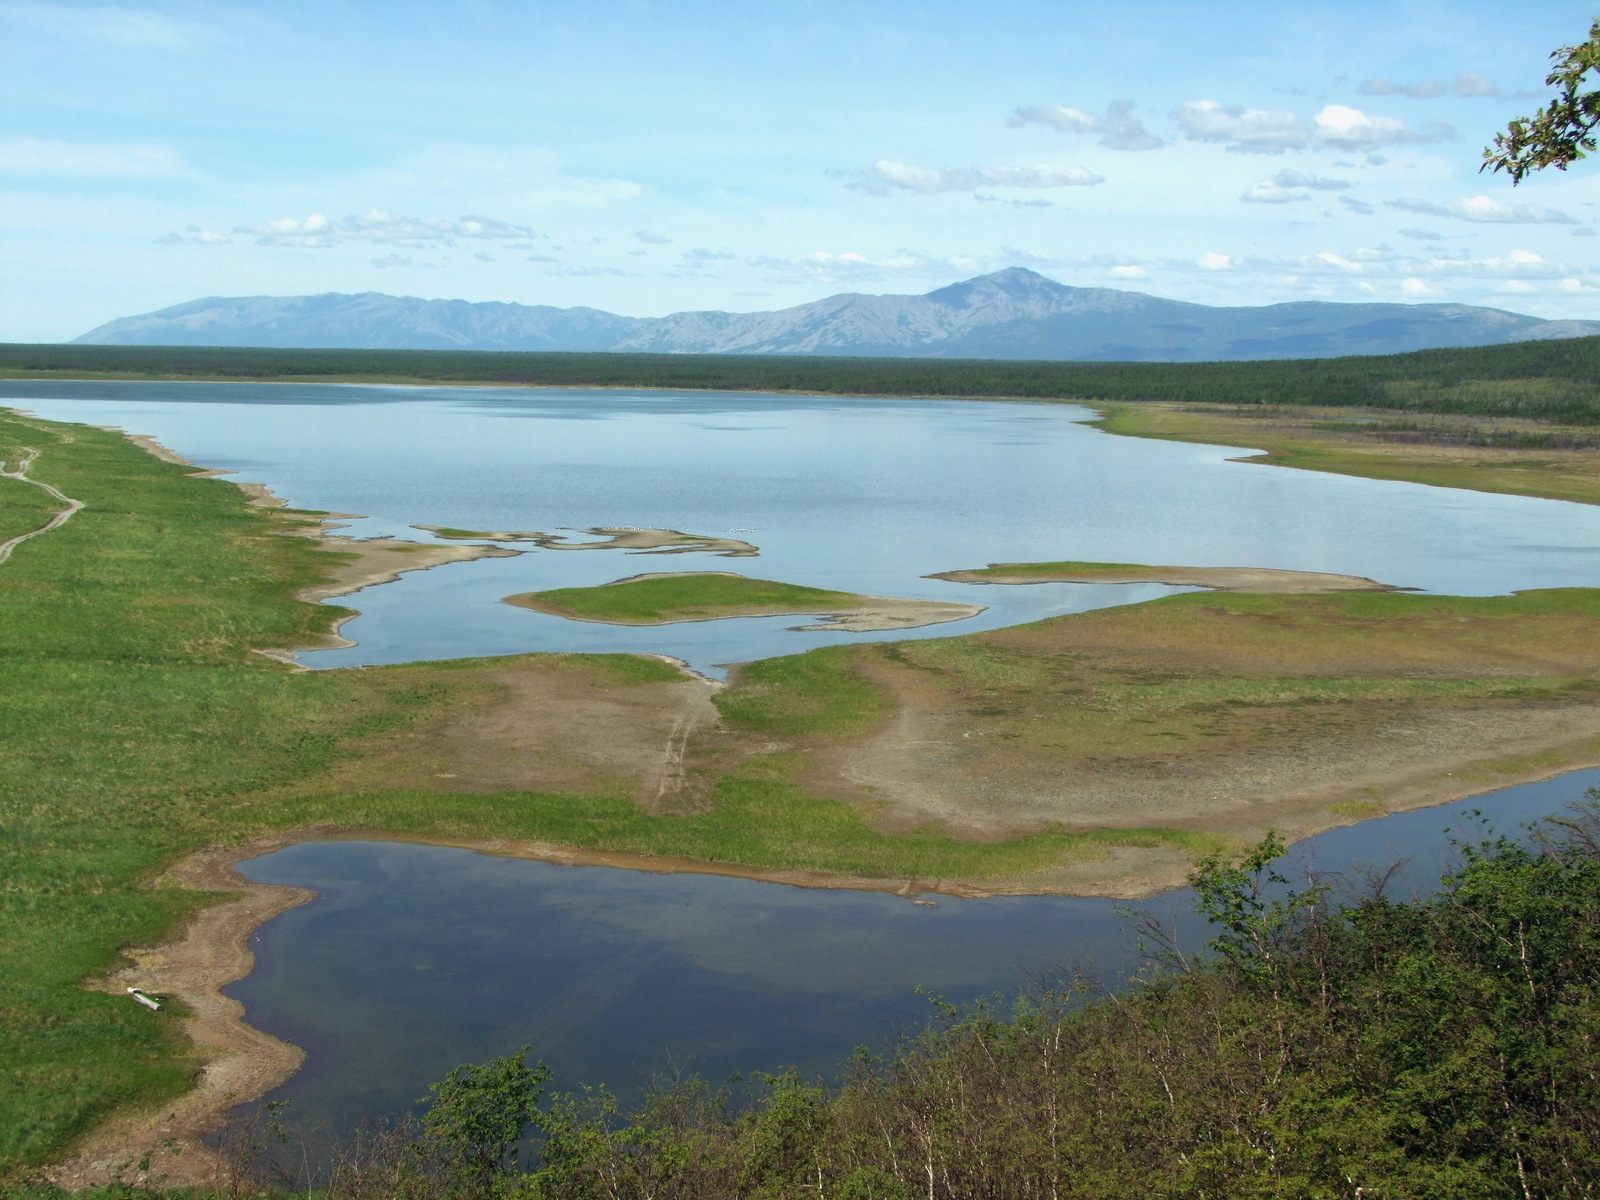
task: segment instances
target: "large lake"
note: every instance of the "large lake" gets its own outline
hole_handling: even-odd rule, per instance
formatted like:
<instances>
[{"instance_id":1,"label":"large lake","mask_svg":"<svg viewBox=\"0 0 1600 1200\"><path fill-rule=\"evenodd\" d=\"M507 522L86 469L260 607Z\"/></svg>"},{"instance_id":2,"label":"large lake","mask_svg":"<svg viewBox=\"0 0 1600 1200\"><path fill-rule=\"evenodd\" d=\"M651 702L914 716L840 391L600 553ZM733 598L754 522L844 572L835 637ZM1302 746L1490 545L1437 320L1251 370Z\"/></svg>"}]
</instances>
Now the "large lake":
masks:
<instances>
[{"instance_id":1,"label":"large lake","mask_svg":"<svg viewBox=\"0 0 1600 1200\"><path fill-rule=\"evenodd\" d=\"M944 636L1164 594L1167 589L1060 585L976 588L926 579L925 574L999 561L1066 559L1336 571L1449 594L1491 594L1536 587L1600 585L1600 508L1230 463L1241 449L1111 437L1084 425L1086 409L1044 404L633 391L0 382L0 403L151 435L191 460L265 485L293 505L362 515L346 532L427 539L414 525L555 532L630 525L740 538L760 546L759 558L545 551L438 568L345 599L363 614L343 628L355 647L303 655L309 666L337 666L538 650L636 650L677 655L699 668L890 634L794 633L792 617L638 629L566 621L499 604L511 593L594 583L652 570L730 569L777 580L882 595L975 601L991 607L976 619L891 636ZM1124 924L1112 902L1059 898L940 902L931 909L888 895L798 890L739 880L561 867L395 843L319 842L289 848L244 866L255 878L316 888L318 900L269 922L257 935L258 970L233 988L254 1022L308 1049L308 1067L280 1091L301 1118L346 1130L359 1119L406 1107L451 1066L531 1043L567 1086L603 1082L626 1092L674 1055L717 1079L737 1069L832 1070L850 1049L927 1015L926 991L958 1000L1020 986L1030 972L1076 963L1114 980L1131 965ZM1445 826L1467 830L1462 808L1481 806L1505 832L1578 799L1600 772L1581 772L1448 808L1392 816L1310 838L1296 853L1331 871L1411 859L1401 887L1426 887L1446 865ZM1173 892L1152 906L1180 912L1186 896Z\"/></svg>"},{"instance_id":2,"label":"large lake","mask_svg":"<svg viewBox=\"0 0 1600 1200\"><path fill-rule=\"evenodd\" d=\"M1347 573L1448 594L1491 594L1526 588L1600 584L1600 507L1313 473L1228 461L1247 450L1110 436L1081 424L1091 413L1070 405L648 391L0 381L0 400L54 419L113 425L153 436L188 459L267 486L292 505L363 515L346 533L430 539L413 526L552 532L633 526L739 538L759 546L759 558L542 551L421 571L347 601L363 613L342 630L357 646L302 656L309 666L339 666L544 650L638 650L673 655L701 668L884 635L792 631L792 616L635 629L570 621L498 603L514 592L597 584L644 571L714 569L866 594L976 602L990 607L978 618L891 635L933 638L1146 598L1170 589L1059 584L979 588L922 577L996 561L1093 560L1191 566L1254 566Z\"/></svg>"}]
</instances>

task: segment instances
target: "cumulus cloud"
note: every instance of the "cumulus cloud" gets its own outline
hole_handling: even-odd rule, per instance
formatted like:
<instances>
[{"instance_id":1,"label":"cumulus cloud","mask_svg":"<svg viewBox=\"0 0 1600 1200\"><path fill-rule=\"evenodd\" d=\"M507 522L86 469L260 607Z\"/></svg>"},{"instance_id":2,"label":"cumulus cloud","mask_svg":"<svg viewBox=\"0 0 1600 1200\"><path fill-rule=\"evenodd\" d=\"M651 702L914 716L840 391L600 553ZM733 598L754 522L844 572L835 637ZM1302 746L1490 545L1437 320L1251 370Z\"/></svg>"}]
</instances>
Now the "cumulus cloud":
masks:
<instances>
[{"instance_id":1,"label":"cumulus cloud","mask_svg":"<svg viewBox=\"0 0 1600 1200\"><path fill-rule=\"evenodd\" d=\"M412 247L453 244L457 239L506 240L538 236L532 229L493 218L465 214L456 220L435 220L396 216L378 208L336 220L314 213L304 218L286 218L234 226L233 232L254 237L258 245L310 248L330 248L346 242L364 242Z\"/></svg>"},{"instance_id":2,"label":"cumulus cloud","mask_svg":"<svg viewBox=\"0 0 1600 1200\"><path fill-rule=\"evenodd\" d=\"M1098 135L1099 144L1109 149L1127 151L1144 151L1162 147L1166 141L1147 129L1133 113L1135 106L1131 100L1122 99L1112 102L1103 114L1095 114L1067 106L1053 105L1038 105L1016 108L1007 123L1014 128L1033 123L1046 125L1061 132Z\"/></svg>"},{"instance_id":3,"label":"cumulus cloud","mask_svg":"<svg viewBox=\"0 0 1600 1200\"><path fill-rule=\"evenodd\" d=\"M652 245L661 245L668 244L673 240L669 237L656 232L645 230L635 231L633 237L638 241Z\"/></svg>"},{"instance_id":4,"label":"cumulus cloud","mask_svg":"<svg viewBox=\"0 0 1600 1200\"><path fill-rule=\"evenodd\" d=\"M573 277L599 277L604 276L624 278L639 278L636 273L622 271L618 268L597 266L590 267L558 266L545 271L546 276Z\"/></svg>"},{"instance_id":5,"label":"cumulus cloud","mask_svg":"<svg viewBox=\"0 0 1600 1200\"><path fill-rule=\"evenodd\" d=\"M1374 77L1364 81L1358 89L1361 94L1379 96L1398 95L1413 99L1431 99L1444 94L1447 90L1445 83L1437 80L1411 84L1393 83L1381 77Z\"/></svg>"},{"instance_id":6,"label":"cumulus cloud","mask_svg":"<svg viewBox=\"0 0 1600 1200\"><path fill-rule=\"evenodd\" d=\"M866 171L833 173L848 180L846 186L871 195L887 195L902 191L926 194L972 192L981 187L1004 187L1038 189L1097 185L1105 179L1083 167L1064 167L1049 165L1004 167L926 168L882 159Z\"/></svg>"},{"instance_id":7,"label":"cumulus cloud","mask_svg":"<svg viewBox=\"0 0 1600 1200\"><path fill-rule=\"evenodd\" d=\"M1194 261L1202 270L1215 271L1226 270L1238 265L1234 259L1227 255L1215 252L1207 252Z\"/></svg>"},{"instance_id":8,"label":"cumulus cloud","mask_svg":"<svg viewBox=\"0 0 1600 1200\"><path fill-rule=\"evenodd\" d=\"M231 244L233 239L225 234L205 231L199 225L189 224L182 233L169 233L155 239L155 244L168 245L212 245Z\"/></svg>"},{"instance_id":9,"label":"cumulus cloud","mask_svg":"<svg viewBox=\"0 0 1600 1200\"><path fill-rule=\"evenodd\" d=\"M1239 198L1243 201L1250 203L1280 204L1310 199L1310 191L1340 190L1352 186L1346 181L1311 175L1286 168L1276 173L1271 179L1256 183Z\"/></svg>"},{"instance_id":10,"label":"cumulus cloud","mask_svg":"<svg viewBox=\"0 0 1600 1200\"><path fill-rule=\"evenodd\" d=\"M1506 205L1487 196L1479 196L1440 204L1426 201L1401 199L1384 202L1387 207L1405 211L1482 223L1537 224L1574 224L1575 219L1563 212L1537 205Z\"/></svg>"},{"instance_id":11,"label":"cumulus cloud","mask_svg":"<svg viewBox=\"0 0 1600 1200\"><path fill-rule=\"evenodd\" d=\"M1328 104L1308 121L1287 110L1248 109L1242 106L1225 106L1210 100L1188 101L1174 108L1172 115L1189 140L1225 143L1229 151L1267 153L1322 148L1348 151L1371 150L1390 144L1437 142L1455 137L1453 128L1433 120L1423 130L1414 130L1398 119L1372 115L1346 105Z\"/></svg>"},{"instance_id":12,"label":"cumulus cloud","mask_svg":"<svg viewBox=\"0 0 1600 1200\"><path fill-rule=\"evenodd\" d=\"M1238 198L1245 203L1280 204L1309 200L1309 194L1305 192L1296 192L1270 181L1263 181L1255 184Z\"/></svg>"},{"instance_id":13,"label":"cumulus cloud","mask_svg":"<svg viewBox=\"0 0 1600 1200\"><path fill-rule=\"evenodd\" d=\"M1114 266L1107 271L1109 278L1125 280L1142 280L1148 278L1148 272L1141 266L1131 264Z\"/></svg>"},{"instance_id":14,"label":"cumulus cloud","mask_svg":"<svg viewBox=\"0 0 1600 1200\"><path fill-rule=\"evenodd\" d=\"M768 271L787 280L828 284L874 282L910 277L926 278L932 276L970 275L981 271L985 265L979 260L964 256L941 258L903 249L880 258L849 252L814 251L810 253L786 258L763 256L746 259L748 265Z\"/></svg>"},{"instance_id":15,"label":"cumulus cloud","mask_svg":"<svg viewBox=\"0 0 1600 1200\"><path fill-rule=\"evenodd\" d=\"M120 143L92 145L26 137L0 137L0 173L140 176L171 175L185 170L181 156L173 148L154 144Z\"/></svg>"}]
</instances>

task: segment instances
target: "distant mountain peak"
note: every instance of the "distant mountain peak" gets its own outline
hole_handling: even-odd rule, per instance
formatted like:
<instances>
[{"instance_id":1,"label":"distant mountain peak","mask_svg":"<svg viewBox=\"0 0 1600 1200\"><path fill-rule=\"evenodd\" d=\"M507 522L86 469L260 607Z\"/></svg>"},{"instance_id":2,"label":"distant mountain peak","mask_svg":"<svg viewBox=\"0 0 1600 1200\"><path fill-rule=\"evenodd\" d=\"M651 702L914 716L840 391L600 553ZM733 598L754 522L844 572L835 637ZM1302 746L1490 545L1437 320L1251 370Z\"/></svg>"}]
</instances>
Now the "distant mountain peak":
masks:
<instances>
[{"instance_id":1,"label":"distant mountain peak","mask_svg":"<svg viewBox=\"0 0 1600 1200\"><path fill-rule=\"evenodd\" d=\"M1299 302L1258 307L1216 308L1117 289L1069 287L1025 267L1011 267L917 295L839 294L783 310L750 313L686 312L647 320L587 308L396 297L377 292L281 297L208 298L105 324L75 340L90 344L762 354L766 353L1021 359L1184 361L1375 354L1520 340L1600 334L1600 323L1544 320L1501 310L1460 305Z\"/></svg>"}]
</instances>

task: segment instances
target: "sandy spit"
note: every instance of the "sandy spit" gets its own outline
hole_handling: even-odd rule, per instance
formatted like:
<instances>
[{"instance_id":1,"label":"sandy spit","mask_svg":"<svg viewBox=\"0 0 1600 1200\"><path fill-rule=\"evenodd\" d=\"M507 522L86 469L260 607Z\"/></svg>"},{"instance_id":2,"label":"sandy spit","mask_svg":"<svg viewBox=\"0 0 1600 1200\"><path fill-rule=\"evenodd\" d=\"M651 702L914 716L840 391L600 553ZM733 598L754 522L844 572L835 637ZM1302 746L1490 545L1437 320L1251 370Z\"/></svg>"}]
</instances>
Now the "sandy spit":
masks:
<instances>
[{"instance_id":1,"label":"sandy spit","mask_svg":"<svg viewBox=\"0 0 1600 1200\"><path fill-rule=\"evenodd\" d=\"M989 563L989 574L965 569L927 576L945 581L976 584L1021 585L1060 582L1090 584L1156 583L1256 594L1307 594L1337 592L1388 592L1410 590L1351 575L1256 568L1210 568L1157 566L1115 570L1005 573L1007 568L1029 566L1021 563Z\"/></svg>"}]
</instances>

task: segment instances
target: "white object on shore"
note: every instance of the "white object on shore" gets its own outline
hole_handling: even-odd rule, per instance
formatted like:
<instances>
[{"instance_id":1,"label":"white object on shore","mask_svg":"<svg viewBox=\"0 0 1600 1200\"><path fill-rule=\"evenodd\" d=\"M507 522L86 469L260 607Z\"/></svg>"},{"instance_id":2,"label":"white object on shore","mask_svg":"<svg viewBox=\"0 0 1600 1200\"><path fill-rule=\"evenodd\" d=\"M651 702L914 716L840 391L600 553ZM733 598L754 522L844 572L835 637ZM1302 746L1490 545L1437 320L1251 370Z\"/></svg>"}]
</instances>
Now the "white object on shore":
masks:
<instances>
[{"instance_id":1,"label":"white object on shore","mask_svg":"<svg viewBox=\"0 0 1600 1200\"><path fill-rule=\"evenodd\" d=\"M141 989L134 987L127 987L127 993L135 1000L153 1011L160 1011L162 1007L160 1003L145 994Z\"/></svg>"}]
</instances>

